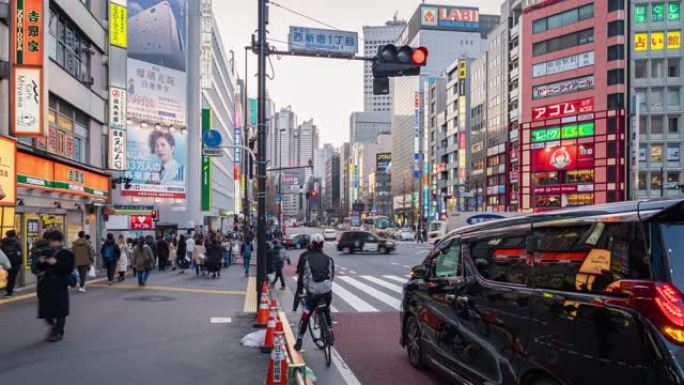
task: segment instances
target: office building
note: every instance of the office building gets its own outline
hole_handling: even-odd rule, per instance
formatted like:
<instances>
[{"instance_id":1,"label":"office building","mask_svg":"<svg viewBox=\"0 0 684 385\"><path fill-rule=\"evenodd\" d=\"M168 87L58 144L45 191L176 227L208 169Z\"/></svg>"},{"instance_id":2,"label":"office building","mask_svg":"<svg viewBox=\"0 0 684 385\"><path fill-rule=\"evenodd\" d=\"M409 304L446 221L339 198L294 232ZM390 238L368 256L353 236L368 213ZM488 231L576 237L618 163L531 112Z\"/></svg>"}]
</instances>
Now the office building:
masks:
<instances>
[{"instance_id":1,"label":"office building","mask_svg":"<svg viewBox=\"0 0 684 385\"><path fill-rule=\"evenodd\" d=\"M350 116L350 143L373 143L376 139L377 135L390 132L390 115L386 112L353 112Z\"/></svg>"},{"instance_id":2,"label":"office building","mask_svg":"<svg viewBox=\"0 0 684 385\"><path fill-rule=\"evenodd\" d=\"M393 20L388 21L382 26L363 26L364 56L371 57L376 55L380 45L393 44L407 23L403 20L399 20L396 13ZM364 62L364 112L382 112L389 113L391 105L391 100L389 95L373 95L373 77L372 73L371 62Z\"/></svg>"},{"instance_id":3,"label":"office building","mask_svg":"<svg viewBox=\"0 0 684 385\"><path fill-rule=\"evenodd\" d=\"M319 148L319 134L317 126L313 123L313 119L304 122L297 127L295 142L296 166L307 166L314 163L314 151ZM310 166L303 170L305 177L304 182L308 184L308 179L312 176L313 172Z\"/></svg>"},{"instance_id":4,"label":"office building","mask_svg":"<svg viewBox=\"0 0 684 385\"><path fill-rule=\"evenodd\" d=\"M329 218L338 217L338 219L340 215L341 201L341 180L342 182L341 173L341 158L340 153L334 152L327 160L325 177L326 179L324 196L325 202L324 206Z\"/></svg>"}]
</instances>

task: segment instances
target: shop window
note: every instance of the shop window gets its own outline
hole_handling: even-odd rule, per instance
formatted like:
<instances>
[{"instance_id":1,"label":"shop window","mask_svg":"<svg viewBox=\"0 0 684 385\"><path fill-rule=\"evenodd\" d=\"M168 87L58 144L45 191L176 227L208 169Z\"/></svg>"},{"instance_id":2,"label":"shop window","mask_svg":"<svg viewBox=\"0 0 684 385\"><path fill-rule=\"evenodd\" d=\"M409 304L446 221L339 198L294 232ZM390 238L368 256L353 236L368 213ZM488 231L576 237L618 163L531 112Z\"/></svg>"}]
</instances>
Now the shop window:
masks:
<instances>
[{"instance_id":1,"label":"shop window","mask_svg":"<svg viewBox=\"0 0 684 385\"><path fill-rule=\"evenodd\" d=\"M612 21L608 23L608 37L620 36L624 35L624 21L622 20L615 20L617 21Z\"/></svg>"},{"instance_id":2,"label":"shop window","mask_svg":"<svg viewBox=\"0 0 684 385\"><path fill-rule=\"evenodd\" d=\"M594 170L571 170L566 172L564 183L567 184L582 184L593 183L594 179Z\"/></svg>"},{"instance_id":3,"label":"shop window","mask_svg":"<svg viewBox=\"0 0 684 385\"><path fill-rule=\"evenodd\" d=\"M651 117L651 134L658 135L659 135L663 134L664 130L664 117L660 115L654 115L652 116Z\"/></svg>"},{"instance_id":4,"label":"shop window","mask_svg":"<svg viewBox=\"0 0 684 385\"><path fill-rule=\"evenodd\" d=\"M664 59L653 59L651 62L651 77L656 78L660 78L664 77Z\"/></svg>"},{"instance_id":5,"label":"shop window","mask_svg":"<svg viewBox=\"0 0 684 385\"><path fill-rule=\"evenodd\" d=\"M665 5L662 3L652 3L651 14L651 20L654 22L660 22L664 21L665 11Z\"/></svg>"},{"instance_id":6,"label":"shop window","mask_svg":"<svg viewBox=\"0 0 684 385\"><path fill-rule=\"evenodd\" d=\"M645 144L639 144L639 161L646 161L647 146L649 145Z\"/></svg>"},{"instance_id":7,"label":"shop window","mask_svg":"<svg viewBox=\"0 0 684 385\"><path fill-rule=\"evenodd\" d=\"M668 21L673 22L679 21L681 17L681 4L678 2L670 2L668 5L668 11L667 13Z\"/></svg>"},{"instance_id":8,"label":"shop window","mask_svg":"<svg viewBox=\"0 0 684 385\"><path fill-rule=\"evenodd\" d=\"M670 183L679 183L680 181L680 172L678 171L671 171L667 172L667 182Z\"/></svg>"},{"instance_id":9,"label":"shop window","mask_svg":"<svg viewBox=\"0 0 684 385\"><path fill-rule=\"evenodd\" d=\"M617 202L617 192L614 190L609 190L611 191L607 191L607 203L610 203Z\"/></svg>"},{"instance_id":10,"label":"shop window","mask_svg":"<svg viewBox=\"0 0 684 385\"><path fill-rule=\"evenodd\" d=\"M622 93L611 93L610 95L609 93L607 100L608 108L611 109L617 109L624 108L624 94ZM624 79L623 77L623 81L624 83Z\"/></svg>"},{"instance_id":11,"label":"shop window","mask_svg":"<svg viewBox=\"0 0 684 385\"><path fill-rule=\"evenodd\" d=\"M534 198L534 204L536 208L561 208L561 199L560 195L536 195Z\"/></svg>"},{"instance_id":12,"label":"shop window","mask_svg":"<svg viewBox=\"0 0 684 385\"><path fill-rule=\"evenodd\" d=\"M651 144L650 154L650 158L651 162L662 162L663 158L663 146L660 144Z\"/></svg>"},{"instance_id":13,"label":"shop window","mask_svg":"<svg viewBox=\"0 0 684 385\"><path fill-rule=\"evenodd\" d=\"M662 176L660 172L654 171L652 172L651 173L651 190L659 190L663 187L662 182Z\"/></svg>"},{"instance_id":14,"label":"shop window","mask_svg":"<svg viewBox=\"0 0 684 385\"><path fill-rule=\"evenodd\" d=\"M680 75L680 59L676 58L668 58L668 77L679 77Z\"/></svg>"},{"instance_id":15,"label":"shop window","mask_svg":"<svg viewBox=\"0 0 684 385\"><path fill-rule=\"evenodd\" d=\"M640 111L643 112L648 111L647 94L647 90L645 89L635 89L635 93L637 96L639 104Z\"/></svg>"},{"instance_id":16,"label":"shop window","mask_svg":"<svg viewBox=\"0 0 684 385\"><path fill-rule=\"evenodd\" d=\"M650 90L650 107L656 109L662 109L664 105L664 89L662 88L654 88Z\"/></svg>"},{"instance_id":17,"label":"shop window","mask_svg":"<svg viewBox=\"0 0 684 385\"><path fill-rule=\"evenodd\" d=\"M617 118L615 117L610 117L608 118L607 119L607 132L608 134L612 134L616 133L617 129Z\"/></svg>"},{"instance_id":18,"label":"shop window","mask_svg":"<svg viewBox=\"0 0 684 385\"><path fill-rule=\"evenodd\" d=\"M611 283L624 279L643 279L650 278L650 270L646 253L643 245L648 243L643 237L644 233L638 223L627 222L625 223L599 223L591 225L571 226L538 227L534 231L535 238L542 240L533 251L535 287L548 289L589 293L603 293Z\"/></svg>"},{"instance_id":19,"label":"shop window","mask_svg":"<svg viewBox=\"0 0 684 385\"><path fill-rule=\"evenodd\" d=\"M58 11L54 9L50 9L49 26L49 47L48 52L51 58L62 68L80 81L86 83L90 83L90 55L91 43L83 33L67 18Z\"/></svg>"},{"instance_id":20,"label":"shop window","mask_svg":"<svg viewBox=\"0 0 684 385\"><path fill-rule=\"evenodd\" d=\"M607 167L607 182L612 183L616 182L616 178L617 174L615 165L610 167Z\"/></svg>"},{"instance_id":21,"label":"shop window","mask_svg":"<svg viewBox=\"0 0 684 385\"><path fill-rule=\"evenodd\" d=\"M679 118L676 116L670 116L668 119L668 133L673 134L675 134L679 132Z\"/></svg>"},{"instance_id":22,"label":"shop window","mask_svg":"<svg viewBox=\"0 0 684 385\"><path fill-rule=\"evenodd\" d=\"M625 55L624 54L625 49L623 44L618 44L614 45L608 46L607 55L608 53L608 61L620 60L624 60Z\"/></svg>"},{"instance_id":23,"label":"shop window","mask_svg":"<svg viewBox=\"0 0 684 385\"><path fill-rule=\"evenodd\" d=\"M559 173L554 171L552 172L539 172L534 174L534 180L535 186L558 185L560 182Z\"/></svg>"},{"instance_id":24,"label":"shop window","mask_svg":"<svg viewBox=\"0 0 684 385\"><path fill-rule=\"evenodd\" d=\"M617 155L617 144L615 141L611 141L607 143L607 157L610 158L615 158Z\"/></svg>"},{"instance_id":25,"label":"shop window","mask_svg":"<svg viewBox=\"0 0 684 385\"><path fill-rule=\"evenodd\" d=\"M648 132L648 116L646 115L640 115L639 118L639 130L641 134Z\"/></svg>"},{"instance_id":26,"label":"shop window","mask_svg":"<svg viewBox=\"0 0 684 385\"><path fill-rule=\"evenodd\" d=\"M668 106L677 107L681 106L680 105L680 88L668 88L667 95L667 100Z\"/></svg>"},{"instance_id":27,"label":"shop window","mask_svg":"<svg viewBox=\"0 0 684 385\"><path fill-rule=\"evenodd\" d=\"M608 85L624 84L624 70L620 68L616 69L613 69L608 71Z\"/></svg>"},{"instance_id":28,"label":"shop window","mask_svg":"<svg viewBox=\"0 0 684 385\"><path fill-rule=\"evenodd\" d=\"M504 235L475 240L470 249L471 255L476 267L481 275L486 279L494 281L525 285L530 275L530 266L527 262L526 243L526 233L518 231L509 231Z\"/></svg>"},{"instance_id":29,"label":"shop window","mask_svg":"<svg viewBox=\"0 0 684 385\"><path fill-rule=\"evenodd\" d=\"M590 205L594 204L594 197L593 193L578 193L574 194L567 194L567 206L579 206Z\"/></svg>"},{"instance_id":30,"label":"shop window","mask_svg":"<svg viewBox=\"0 0 684 385\"><path fill-rule=\"evenodd\" d=\"M608 0L608 12L613 12L619 10L624 10L625 7L624 0Z\"/></svg>"},{"instance_id":31,"label":"shop window","mask_svg":"<svg viewBox=\"0 0 684 385\"><path fill-rule=\"evenodd\" d=\"M634 69L635 67L635 78L638 79L644 79L648 77L647 72L647 65L648 61L646 60L637 60L636 59Z\"/></svg>"},{"instance_id":32,"label":"shop window","mask_svg":"<svg viewBox=\"0 0 684 385\"><path fill-rule=\"evenodd\" d=\"M647 182L647 172L643 171L640 171L638 177L638 189L641 190L645 190L647 189L647 185L646 180Z\"/></svg>"},{"instance_id":33,"label":"shop window","mask_svg":"<svg viewBox=\"0 0 684 385\"><path fill-rule=\"evenodd\" d=\"M668 143L667 145L666 154L666 158L668 162L679 162L680 160L680 144L678 143Z\"/></svg>"}]
</instances>

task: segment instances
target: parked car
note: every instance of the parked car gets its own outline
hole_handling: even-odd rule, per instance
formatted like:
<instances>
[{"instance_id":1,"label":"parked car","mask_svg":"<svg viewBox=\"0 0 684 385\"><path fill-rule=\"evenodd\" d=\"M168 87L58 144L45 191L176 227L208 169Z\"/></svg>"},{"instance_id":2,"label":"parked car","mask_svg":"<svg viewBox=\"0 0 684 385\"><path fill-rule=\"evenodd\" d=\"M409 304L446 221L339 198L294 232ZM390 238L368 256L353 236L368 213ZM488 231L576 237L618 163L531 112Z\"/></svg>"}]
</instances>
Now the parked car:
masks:
<instances>
[{"instance_id":1,"label":"parked car","mask_svg":"<svg viewBox=\"0 0 684 385\"><path fill-rule=\"evenodd\" d=\"M337 244L337 250L349 254L356 252L376 252L388 254L395 250L396 246L392 241L382 238L377 235L367 231L350 231L342 233Z\"/></svg>"},{"instance_id":2,"label":"parked car","mask_svg":"<svg viewBox=\"0 0 684 385\"><path fill-rule=\"evenodd\" d=\"M310 240L310 236L306 234L291 234L284 237L282 241L282 245L287 249L294 248L299 249L306 248L309 244Z\"/></svg>"},{"instance_id":3,"label":"parked car","mask_svg":"<svg viewBox=\"0 0 684 385\"><path fill-rule=\"evenodd\" d=\"M412 272L404 290L401 312L401 343L407 350L410 362L414 367L432 366L455 383L517 385L611 384L630 385L672 385L684 382L684 199L605 204L497 220L458 229L445 237Z\"/></svg>"},{"instance_id":4,"label":"parked car","mask_svg":"<svg viewBox=\"0 0 684 385\"><path fill-rule=\"evenodd\" d=\"M337 234L335 230L330 228L326 229L325 229L323 233L323 236L325 240L336 240L337 238Z\"/></svg>"},{"instance_id":5,"label":"parked car","mask_svg":"<svg viewBox=\"0 0 684 385\"><path fill-rule=\"evenodd\" d=\"M415 241L416 234L415 231L410 228L404 228L397 230L394 234L394 236L396 240L407 241Z\"/></svg>"}]
</instances>

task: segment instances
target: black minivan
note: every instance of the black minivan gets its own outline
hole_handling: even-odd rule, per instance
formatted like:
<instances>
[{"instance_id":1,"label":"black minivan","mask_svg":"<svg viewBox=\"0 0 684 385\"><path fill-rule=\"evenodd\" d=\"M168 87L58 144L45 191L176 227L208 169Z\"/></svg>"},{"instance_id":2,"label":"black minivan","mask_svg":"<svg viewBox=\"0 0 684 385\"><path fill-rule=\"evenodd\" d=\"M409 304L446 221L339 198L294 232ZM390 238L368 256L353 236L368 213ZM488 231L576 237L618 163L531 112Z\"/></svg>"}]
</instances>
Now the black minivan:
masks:
<instances>
[{"instance_id":1,"label":"black minivan","mask_svg":"<svg viewBox=\"0 0 684 385\"><path fill-rule=\"evenodd\" d=\"M493 221L459 229L445 237L412 272L412 276L404 287L401 316L401 344L407 349L409 361L416 367L432 366L456 384L555 385L657 385L684 384L684 200L660 200L597 205Z\"/></svg>"},{"instance_id":2,"label":"black minivan","mask_svg":"<svg viewBox=\"0 0 684 385\"><path fill-rule=\"evenodd\" d=\"M373 233L365 231L349 231L342 233L337 243L337 250L344 253L349 254L357 252L375 252L387 254L395 250L396 246L393 242L380 237Z\"/></svg>"}]
</instances>

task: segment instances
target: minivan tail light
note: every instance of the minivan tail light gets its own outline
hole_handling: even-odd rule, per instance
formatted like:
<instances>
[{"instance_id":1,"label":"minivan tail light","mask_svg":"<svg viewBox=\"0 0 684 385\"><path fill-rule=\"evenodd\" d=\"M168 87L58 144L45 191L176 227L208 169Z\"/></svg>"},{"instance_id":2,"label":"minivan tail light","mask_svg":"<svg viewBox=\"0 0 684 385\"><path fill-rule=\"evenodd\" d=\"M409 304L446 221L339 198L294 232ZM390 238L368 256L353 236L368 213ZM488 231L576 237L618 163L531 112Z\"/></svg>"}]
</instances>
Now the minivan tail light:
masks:
<instances>
[{"instance_id":1,"label":"minivan tail light","mask_svg":"<svg viewBox=\"0 0 684 385\"><path fill-rule=\"evenodd\" d=\"M634 309L646 317L657 326L660 331L671 341L680 344L684 344L684 299L678 289L669 283L648 281L630 280L622 280L613 283L605 290L610 293L627 295L625 298L610 298L604 302Z\"/></svg>"}]
</instances>

